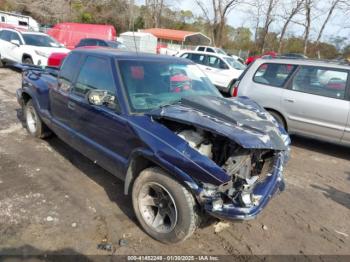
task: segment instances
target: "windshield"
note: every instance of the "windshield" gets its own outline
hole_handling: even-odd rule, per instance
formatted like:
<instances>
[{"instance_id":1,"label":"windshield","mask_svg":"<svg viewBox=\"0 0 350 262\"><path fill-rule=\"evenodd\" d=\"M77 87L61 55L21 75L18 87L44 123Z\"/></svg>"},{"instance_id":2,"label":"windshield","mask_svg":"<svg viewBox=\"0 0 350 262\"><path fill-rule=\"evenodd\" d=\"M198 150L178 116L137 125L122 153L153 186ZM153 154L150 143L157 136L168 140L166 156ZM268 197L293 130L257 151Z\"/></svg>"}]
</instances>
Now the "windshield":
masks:
<instances>
[{"instance_id":1,"label":"windshield","mask_svg":"<svg viewBox=\"0 0 350 262\"><path fill-rule=\"evenodd\" d=\"M137 61L123 60L118 62L122 79L129 103L131 111L141 113L162 107L180 101L182 97L191 96L195 96L208 95L221 97L221 95L201 70L196 65L187 63L155 61Z\"/></svg>"},{"instance_id":2,"label":"windshield","mask_svg":"<svg viewBox=\"0 0 350 262\"><path fill-rule=\"evenodd\" d=\"M42 47L51 47L58 48L62 47L62 45L54 39L51 37L46 35L30 34L23 34L23 38L25 42L26 46L27 45Z\"/></svg>"},{"instance_id":3,"label":"windshield","mask_svg":"<svg viewBox=\"0 0 350 262\"><path fill-rule=\"evenodd\" d=\"M243 70L247 67L246 66L237 61L233 58L229 57L226 57L224 58L227 63L232 67L235 69L239 70Z\"/></svg>"},{"instance_id":4,"label":"windshield","mask_svg":"<svg viewBox=\"0 0 350 262\"><path fill-rule=\"evenodd\" d=\"M108 43L109 47L113 48L122 49L126 49L126 46L120 42L116 41L115 42L113 41L108 41Z\"/></svg>"}]
</instances>

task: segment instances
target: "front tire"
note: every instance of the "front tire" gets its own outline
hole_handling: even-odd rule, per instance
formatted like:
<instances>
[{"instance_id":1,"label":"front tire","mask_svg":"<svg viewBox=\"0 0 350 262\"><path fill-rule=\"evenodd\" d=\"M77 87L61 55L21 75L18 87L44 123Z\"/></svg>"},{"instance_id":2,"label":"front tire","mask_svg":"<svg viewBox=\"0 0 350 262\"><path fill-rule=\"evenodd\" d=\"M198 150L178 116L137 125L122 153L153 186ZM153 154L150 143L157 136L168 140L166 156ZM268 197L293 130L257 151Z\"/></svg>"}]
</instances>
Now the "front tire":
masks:
<instances>
[{"instance_id":1,"label":"front tire","mask_svg":"<svg viewBox=\"0 0 350 262\"><path fill-rule=\"evenodd\" d=\"M190 192L183 186L172 178L164 171L156 166L142 171L134 182L132 190L132 199L134 211L139 222L145 231L153 238L161 242L169 244L183 241L193 234L198 225L199 220L198 218L196 202Z\"/></svg>"},{"instance_id":2,"label":"front tire","mask_svg":"<svg viewBox=\"0 0 350 262\"><path fill-rule=\"evenodd\" d=\"M26 128L28 132L31 136L39 138L43 138L47 137L50 133L50 132L46 126L42 121L39 116L33 104L32 100L30 100L25 104L24 111L24 115L26 126Z\"/></svg>"}]
</instances>

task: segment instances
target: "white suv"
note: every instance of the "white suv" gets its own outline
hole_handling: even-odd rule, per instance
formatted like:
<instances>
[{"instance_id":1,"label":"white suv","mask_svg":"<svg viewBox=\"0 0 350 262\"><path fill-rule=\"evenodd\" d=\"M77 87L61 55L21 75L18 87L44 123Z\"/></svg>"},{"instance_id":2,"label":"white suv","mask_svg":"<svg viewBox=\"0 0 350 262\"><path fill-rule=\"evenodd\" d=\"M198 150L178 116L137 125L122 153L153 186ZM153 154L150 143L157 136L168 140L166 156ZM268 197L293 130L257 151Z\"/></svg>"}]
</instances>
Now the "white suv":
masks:
<instances>
[{"instance_id":1,"label":"white suv","mask_svg":"<svg viewBox=\"0 0 350 262\"><path fill-rule=\"evenodd\" d=\"M190 51L182 51L177 56L188 59L192 61L198 65L206 74L212 83L221 91L225 93L229 93L235 82L239 77L244 70L245 66L238 62L233 58L231 56L208 52Z\"/></svg>"},{"instance_id":2,"label":"white suv","mask_svg":"<svg viewBox=\"0 0 350 262\"><path fill-rule=\"evenodd\" d=\"M10 29L4 29L0 31L0 63L15 62L19 63L32 64L46 66L48 58L53 52L67 53L70 51L47 34L35 32L21 32L16 30Z\"/></svg>"}]
</instances>

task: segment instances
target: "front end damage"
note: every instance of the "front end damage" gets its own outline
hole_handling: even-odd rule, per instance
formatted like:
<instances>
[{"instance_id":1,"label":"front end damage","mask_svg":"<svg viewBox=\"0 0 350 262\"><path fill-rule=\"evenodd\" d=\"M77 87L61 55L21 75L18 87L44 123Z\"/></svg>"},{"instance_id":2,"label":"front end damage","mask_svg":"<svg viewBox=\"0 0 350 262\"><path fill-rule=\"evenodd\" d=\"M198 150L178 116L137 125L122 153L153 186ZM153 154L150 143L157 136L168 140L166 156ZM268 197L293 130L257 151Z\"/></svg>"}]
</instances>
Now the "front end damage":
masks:
<instances>
[{"instance_id":1,"label":"front end damage","mask_svg":"<svg viewBox=\"0 0 350 262\"><path fill-rule=\"evenodd\" d=\"M260 211L265 207L276 191L283 191L285 186L283 176L283 164L285 159L285 155L282 151L274 154L268 161L271 161L272 165L269 163L264 163L270 168L258 173L253 169L250 170L250 175L244 179L237 174L232 176L232 180L214 189L209 190L204 186L200 196L205 209L207 212L216 217L224 219L230 219L247 220L255 218Z\"/></svg>"},{"instance_id":2,"label":"front end damage","mask_svg":"<svg viewBox=\"0 0 350 262\"><path fill-rule=\"evenodd\" d=\"M216 217L224 219L253 219L265 206L273 195L277 190L284 191L283 169L283 165L286 161L288 156L286 152L268 149L245 149L236 143L218 135L198 128L175 131L178 136L188 142L189 146L214 162L230 177L229 181L217 186L206 183L199 183L201 191L197 199L202 205L207 212Z\"/></svg>"},{"instance_id":3,"label":"front end damage","mask_svg":"<svg viewBox=\"0 0 350 262\"><path fill-rule=\"evenodd\" d=\"M157 121L166 126L178 136L187 142L189 150L196 151L208 161L204 164L204 160L197 158L197 163L208 166L213 165L220 168L220 172L226 173L227 178L222 184L218 185L197 181L200 190L197 199L207 213L222 219L246 220L255 218L267 204L276 192L284 190L283 167L288 160L290 139L285 131L278 126L263 109L250 106L244 106L244 102L221 100L215 99L215 108L210 102L203 106L203 101L184 100L181 104L163 109L152 114ZM235 105L239 106L234 114L224 113L227 105L232 111ZM182 151L190 157L191 152Z\"/></svg>"}]
</instances>

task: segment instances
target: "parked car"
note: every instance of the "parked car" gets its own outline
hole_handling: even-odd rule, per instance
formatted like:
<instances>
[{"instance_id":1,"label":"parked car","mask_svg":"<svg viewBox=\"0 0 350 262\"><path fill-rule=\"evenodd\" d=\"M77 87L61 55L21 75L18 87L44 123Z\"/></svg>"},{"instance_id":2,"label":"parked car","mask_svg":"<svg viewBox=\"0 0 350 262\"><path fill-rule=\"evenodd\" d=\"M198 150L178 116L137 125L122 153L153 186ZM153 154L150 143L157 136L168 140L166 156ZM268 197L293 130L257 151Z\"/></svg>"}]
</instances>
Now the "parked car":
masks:
<instances>
[{"instance_id":1,"label":"parked car","mask_svg":"<svg viewBox=\"0 0 350 262\"><path fill-rule=\"evenodd\" d=\"M288 130L289 134L298 134L319 139L326 141L350 145L350 94L349 77L350 67L347 65L302 59L259 59L252 64L242 75L240 79L236 83L233 91L234 95L250 97L256 101L274 116L277 121Z\"/></svg>"},{"instance_id":2,"label":"parked car","mask_svg":"<svg viewBox=\"0 0 350 262\"><path fill-rule=\"evenodd\" d=\"M244 69L246 67L244 59L236 55L231 55L231 58L232 56L235 60L243 65L244 65Z\"/></svg>"},{"instance_id":3,"label":"parked car","mask_svg":"<svg viewBox=\"0 0 350 262\"><path fill-rule=\"evenodd\" d=\"M68 22L64 23L59 23L55 25L46 32L58 41L63 44L69 49L74 49L81 39L88 38L95 38L113 41L116 39L117 33L113 25L91 24L77 23L73 23Z\"/></svg>"},{"instance_id":4,"label":"parked car","mask_svg":"<svg viewBox=\"0 0 350 262\"><path fill-rule=\"evenodd\" d=\"M2 62L34 64L37 65L46 66L48 58L52 52L57 52L66 53L70 51L63 46L54 39L47 35L43 33L33 32L21 32L16 30L10 29L4 29L0 31L0 59Z\"/></svg>"},{"instance_id":5,"label":"parked car","mask_svg":"<svg viewBox=\"0 0 350 262\"><path fill-rule=\"evenodd\" d=\"M22 88L17 90L17 98L24 111L26 127L30 135L42 138L53 132L61 139L104 168L124 181L124 192L131 195L134 210L139 223L150 236L165 243L181 242L192 234L199 222L198 218L206 212L213 216L226 219L251 219L257 216L266 205L277 190L283 190L283 167L288 157L290 140L287 134L267 112L251 100L244 98L232 99L224 98L210 82L205 75L193 62L176 57L124 52L108 49L75 49L68 55L60 69L44 68L28 68L23 74Z\"/></svg>"},{"instance_id":6,"label":"parked car","mask_svg":"<svg viewBox=\"0 0 350 262\"><path fill-rule=\"evenodd\" d=\"M200 68L204 71L210 80L220 91L225 93L229 93L230 89L238 78L245 68L245 66L240 63L235 61L231 56L223 55L215 53L194 51L181 51L177 56L188 59L198 64Z\"/></svg>"},{"instance_id":7,"label":"parked car","mask_svg":"<svg viewBox=\"0 0 350 262\"><path fill-rule=\"evenodd\" d=\"M105 40L101 39L93 38L83 38L85 39L81 39L77 45L76 44L75 48L89 46L94 46L107 47L119 49L126 49L126 46L120 42L116 41Z\"/></svg>"},{"instance_id":8,"label":"parked car","mask_svg":"<svg viewBox=\"0 0 350 262\"><path fill-rule=\"evenodd\" d=\"M62 63L68 54L69 53L62 53L56 52L58 53L53 53L49 56L47 65L50 67L60 67Z\"/></svg>"},{"instance_id":9,"label":"parked car","mask_svg":"<svg viewBox=\"0 0 350 262\"><path fill-rule=\"evenodd\" d=\"M265 52L264 54L260 55L256 55L248 57L245 62L246 65L249 65L256 60L260 58L274 58L278 56L278 54L277 53L273 51L268 51L270 52Z\"/></svg>"},{"instance_id":10,"label":"parked car","mask_svg":"<svg viewBox=\"0 0 350 262\"><path fill-rule=\"evenodd\" d=\"M195 51L206 52L211 53L215 53L223 55L227 55L227 54L223 49L215 47L209 46L196 46Z\"/></svg>"}]
</instances>

